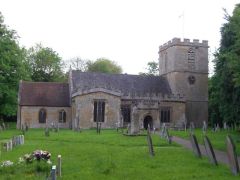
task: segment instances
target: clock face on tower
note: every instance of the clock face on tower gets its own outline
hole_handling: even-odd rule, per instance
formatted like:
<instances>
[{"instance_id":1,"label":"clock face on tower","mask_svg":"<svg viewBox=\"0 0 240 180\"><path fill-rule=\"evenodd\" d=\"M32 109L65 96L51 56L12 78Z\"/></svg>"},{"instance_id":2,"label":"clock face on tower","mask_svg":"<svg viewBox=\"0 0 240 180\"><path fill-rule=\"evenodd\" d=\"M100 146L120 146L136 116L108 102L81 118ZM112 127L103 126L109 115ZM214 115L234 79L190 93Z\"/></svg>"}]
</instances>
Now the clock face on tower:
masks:
<instances>
[{"instance_id":1,"label":"clock face on tower","mask_svg":"<svg viewBox=\"0 0 240 180\"><path fill-rule=\"evenodd\" d=\"M196 79L194 76L190 75L188 78L188 81L190 85L193 85L195 83Z\"/></svg>"}]
</instances>

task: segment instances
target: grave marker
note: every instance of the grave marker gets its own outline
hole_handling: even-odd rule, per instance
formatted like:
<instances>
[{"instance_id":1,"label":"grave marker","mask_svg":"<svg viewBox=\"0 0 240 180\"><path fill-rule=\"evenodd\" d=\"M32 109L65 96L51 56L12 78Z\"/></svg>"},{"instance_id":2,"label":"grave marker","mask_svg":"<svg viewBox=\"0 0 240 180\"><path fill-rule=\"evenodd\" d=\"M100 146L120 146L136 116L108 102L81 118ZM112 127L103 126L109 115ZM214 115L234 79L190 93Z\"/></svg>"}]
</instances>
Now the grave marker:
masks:
<instances>
[{"instance_id":1,"label":"grave marker","mask_svg":"<svg viewBox=\"0 0 240 180\"><path fill-rule=\"evenodd\" d=\"M218 165L216 157L211 143L208 137L206 136L204 136L204 143L206 152L209 160L212 164L217 165Z\"/></svg>"},{"instance_id":2,"label":"grave marker","mask_svg":"<svg viewBox=\"0 0 240 180\"><path fill-rule=\"evenodd\" d=\"M149 154L152 156L154 156L154 153L152 141L150 130L150 128L148 125L147 134L147 141L149 150Z\"/></svg>"},{"instance_id":3,"label":"grave marker","mask_svg":"<svg viewBox=\"0 0 240 180\"><path fill-rule=\"evenodd\" d=\"M202 130L203 134L206 134L207 129L207 125L205 121L203 121L203 125Z\"/></svg>"},{"instance_id":4,"label":"grave marker","mask_svg":"<svg viewBox=\"0 0 240 180\"><path fill-rule=\"evenodd\" d=\"M45 129L45 135L47 138L50 134L49 133L49 128L47 126Z\"/></svg>"},{"instance_id":5,"label":"grave marker","mask_svg":"<svg viewBox=\"0 0 240 180\"><path fill-rule=\"evenodd\" d=\"M190 122L190 133L193 134L194 132L195 127L193 122Z\"/></svg>"},{"instance_id":6,"label":"grave marker","mask_svg":"<svg viewBox=\"0 0 240 180\"><path fill-rule=\"evenodd\" d=\"M228 135L226 139L227 151L227 153L229 161L230 168L233 174L236 175L239 173L239 168L238 159L237 157L235 145L231 137L231 136Z\"/></svg>"},{"instance_id":7,"label":"grave marker","mask_svg":"<svg viewBox=\"0 0 240 180\"><path fill-rule=\"evenodd\" d=\"M61 170L62 164L61 159L61 155L58 155L58 161L57 170L57 174L60 178L61 177L61 173L62 175Z\"/></svg>"},{"instance_id":8,"label":"grave marker","mask_svg":"<svg viewBox=\"0 0 240 180\"><path fill-rule=\"evenodd\" d=\"M51 171L51 180L56 180L56 165L53 165Z\"/></svg>"},{"instance_id":9,"label":"grave marker","mask_svg":"<svg viewBox=\"0 0 240 180\"><path fill-rule=\"evenodd\" d=\"M201 154L198 143L196 136L194 134L190 134L190 140L193 150L194 153L197 157L201 158Z\"/></svg>"}]
</instances>

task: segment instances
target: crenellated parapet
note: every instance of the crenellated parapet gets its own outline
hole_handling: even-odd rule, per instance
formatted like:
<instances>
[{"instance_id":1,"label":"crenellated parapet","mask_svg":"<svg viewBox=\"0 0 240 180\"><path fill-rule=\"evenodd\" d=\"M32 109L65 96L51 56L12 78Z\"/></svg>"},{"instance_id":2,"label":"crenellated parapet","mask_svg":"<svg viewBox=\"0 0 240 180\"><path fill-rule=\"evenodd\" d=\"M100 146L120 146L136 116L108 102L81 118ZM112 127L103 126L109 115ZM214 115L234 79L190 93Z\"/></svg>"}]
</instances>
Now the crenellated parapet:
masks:
<instances>
[{"instance_id":1,"label":"crenellated parapet","mask_svg":"<svg viewBox=\"0 0 240 180\"><path fill-rule=\"evenodd\" d=\"M208 41L206 40L202 40L201 43L199 39L193 39L191 42L190 39L183 39L183 41L179 38L173 38L172 40L168 41L169 42L162 44L164 45L159 46L159 54L162 50L163 51L169 48L169 47L176 46L188 46L203 47L207 47L208 49Z\"/></svg>"}]
</instances>

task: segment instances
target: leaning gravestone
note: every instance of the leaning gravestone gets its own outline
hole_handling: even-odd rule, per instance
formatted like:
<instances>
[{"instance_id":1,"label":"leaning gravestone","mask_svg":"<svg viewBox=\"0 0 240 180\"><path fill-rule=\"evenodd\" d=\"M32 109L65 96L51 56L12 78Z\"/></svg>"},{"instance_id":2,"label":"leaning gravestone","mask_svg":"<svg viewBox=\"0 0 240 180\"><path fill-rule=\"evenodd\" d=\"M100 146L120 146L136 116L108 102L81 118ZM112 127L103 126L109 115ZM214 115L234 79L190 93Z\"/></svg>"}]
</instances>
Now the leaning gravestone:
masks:
<instances>
[{"instance_id":1,"label":"leaning gravestone","mask_svg":"<svg viewBox=\"0 0 240 180\"><path fill-rule=\"evenodd\" d=\"M190 134L190 140L193 150L194 153L197 157L201 158L201 154L198 143L196 136L194 134Z\"/></svg>"},{"instance_id":2,"label":"leaning gravestone","mask_svg":"<svg viewBox=\"0 0 240 180\"><path fill-rule=\"evenodd\" d=\"M238 159L237 157L235 145L231 137L228 134L226 141L227 149L227 153L229 161L229 163L231 170L234 175L237 175L239 172L239 168Z\"/></svg>"},{"instance_id":3,"label":"leaning gravestone","mask_svg":"<svg viewBox=\"0 0 240 180\"><path fill-rule=\"evenodd\" d=\"M206 136L204 136L204 143L206 152L209 160L212 164L216 165L218 164L217 161L213 148L211 143L208 137Z\"/></svg>"},{"instance_id":4,"label":"leaning gravestone","mask_svg":"<svg viewBox=\"0 0 240 180\"><path fill-rule=\"evenodd\" d=\"M147 141L149 150L149 154L152 156L154 156L154 153L152 141L150 130L150 128L148 125L147 134Z\"/></svg>"}]
</instances>

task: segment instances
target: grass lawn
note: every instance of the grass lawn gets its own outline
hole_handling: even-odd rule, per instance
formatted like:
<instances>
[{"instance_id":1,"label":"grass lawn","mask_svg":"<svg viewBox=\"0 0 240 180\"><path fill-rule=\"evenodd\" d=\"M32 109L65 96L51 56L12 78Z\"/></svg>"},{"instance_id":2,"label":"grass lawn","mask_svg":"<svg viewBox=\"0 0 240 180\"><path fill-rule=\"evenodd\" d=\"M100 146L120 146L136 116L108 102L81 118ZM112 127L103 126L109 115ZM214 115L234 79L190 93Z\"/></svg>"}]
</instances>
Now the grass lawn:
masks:
<instances>
[{"instance_id":1,"label":"grass lawn","mask_svg":"<svg viewBox=\"0 0 240 180\"><path fill-rule=\"evenodd\" d=\"M221 150L226 151L226 137L227 135L231 135L235 143L238 155L240 155L240 132L234 131L230 130L232 131L223 130L216 132L214 132L210 130L208 130L206 135L208 136L214 148L217 149ZM186 131L175 131L171 130L170 133L172 135L180 137L187 139L189 139L189 131L185 132ZM202 129L195 129L194 132L200 144L203 144L203 136Z\"/></svg>"},{"instance_id":2,"label":"grass lawn","mask_svg":"<svg viewBox=\"0 0 240 180\"><path fill-rule=\"evenodd\" d=\"M160 179L219 179L239 179L239 176L233 176L227 166L223 165L216 167L210 164L206 158L200 159L196 158L193 153L175 144L169 145L157 135L153 135L153 140L155 153L155 157L150 157L148 153L147 141L145 136L129 137L116 132L116 130L103 130L99 136L95 130L86 130L80 133L74 132L70 130L60 130L60 133L51 132L49 137L44 137L44 129L30 129L25 135L25 145L16 147L10 152L2 152L0 159L0 163L4 160L10 160L16 162L20 156L38 149L46 150L51 152L52 156L51 159L55 165L58 153L62 155L62 179L70 180L73 179L105 179L133 180ZM27 169L31 169L31 166L38 166L35 164L22 167L14 167L9 170L0 170L0 179L45 179L46 175L33 173ZM21 133L20 131L12 129L0 133L0 141Z\"/></svg>"}]
</instances>

